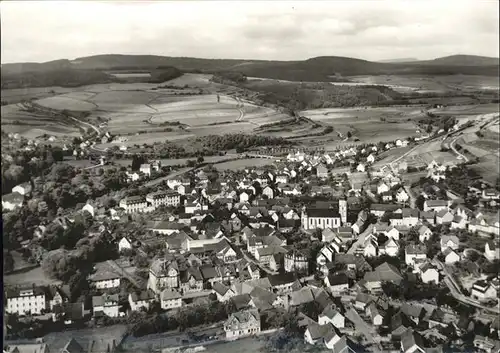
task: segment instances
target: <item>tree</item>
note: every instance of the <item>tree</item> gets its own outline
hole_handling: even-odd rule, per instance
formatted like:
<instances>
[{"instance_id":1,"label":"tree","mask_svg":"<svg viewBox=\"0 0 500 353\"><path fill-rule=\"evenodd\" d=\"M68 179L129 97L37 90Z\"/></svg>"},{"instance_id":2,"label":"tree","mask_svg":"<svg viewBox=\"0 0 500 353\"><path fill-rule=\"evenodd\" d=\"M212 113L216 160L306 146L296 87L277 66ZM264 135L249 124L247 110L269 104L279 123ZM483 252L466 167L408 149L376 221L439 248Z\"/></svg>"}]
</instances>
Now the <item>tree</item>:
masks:
<instances>
[{"instance_id":1,"label":"tree","mask_svg":"<svg viewBox=\"0 0 500 353\"><path fill-rule=\"evenodd\" d=\"M347 133L347 137L350 138L352 137L352 135L351 131L348 131Z\"/></svg>"},{"instance_id":2,"label":"tree","mask_svg":"<svg viewBox=\"0 0 500 353\"><path fill-rule=\"evenodd\" d=\"M56 162L59 161L63 161L64 155L64 153L62 149L60 148L57 148L53 149L51 153L52 153L52 157Z\"/></svg>"},{"instance_id":3,"label":"tree","mask_svg":"<svg viewBox=\"0 0 500 353\"><path fill-rule=\"evenodd\" d=\"M11 272L14 268L14 260L12 255L10 251L5 251L4 249L4 257L3 261L4 267L4 272Z\"/></svg>"},{"instance_id":4,"label":"tree","mask_svg":"<svg viewBox=\"0 0 500 353\"><path fill-rule=\"evenodd\" d=\"M419 195L416 200L415 204L419 210L420 209L422 212L424 209L425 198L421 195Z\"/></svg>"},{"instance_id":5,"label":"tree","mask_svg":"<svg viewBox=\"0 0 500 353\"><path fill-rule=\"evenodd\" d=\"M203 156L199 156L197 159L197 163L199 164L204 162L204 160Z\"/></svg>"}]
</instances>

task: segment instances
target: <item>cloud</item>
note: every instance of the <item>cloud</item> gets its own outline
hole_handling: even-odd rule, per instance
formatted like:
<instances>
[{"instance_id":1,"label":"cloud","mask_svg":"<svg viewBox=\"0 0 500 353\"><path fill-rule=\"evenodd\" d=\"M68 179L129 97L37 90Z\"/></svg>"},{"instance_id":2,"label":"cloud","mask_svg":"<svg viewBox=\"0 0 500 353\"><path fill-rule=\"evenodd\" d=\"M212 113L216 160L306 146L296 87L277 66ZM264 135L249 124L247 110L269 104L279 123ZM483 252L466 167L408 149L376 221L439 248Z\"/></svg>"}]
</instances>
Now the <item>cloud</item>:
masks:
<instances>
[{"instance_id":1,"label":"cloud","mask_svg":"<svg viewBox=\"0 0 500 353\"><path fill-rule=\"evenodd\" d=\"M204 1L94 2L82 1L60 2L30 2L28 6L20 1L0 2L2 17L1 45L2 62L41 61L109 53L148 54L195 57L298 60L323 55L351 56L370 60L377 60L402 56L426 59L453 54L499 55L498 11L496 1L450 1L440 0L401 1L374 1L304 2L282 1Z\"/></svg>"}]
</instances>

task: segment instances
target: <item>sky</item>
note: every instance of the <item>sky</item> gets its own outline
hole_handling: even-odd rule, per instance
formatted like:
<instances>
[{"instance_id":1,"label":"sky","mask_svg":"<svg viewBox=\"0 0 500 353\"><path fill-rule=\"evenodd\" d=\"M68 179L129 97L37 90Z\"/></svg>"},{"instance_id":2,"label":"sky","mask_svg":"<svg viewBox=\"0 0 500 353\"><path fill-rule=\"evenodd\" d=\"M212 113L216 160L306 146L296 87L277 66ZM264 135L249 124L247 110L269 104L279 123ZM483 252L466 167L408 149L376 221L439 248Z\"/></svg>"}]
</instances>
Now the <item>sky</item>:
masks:
<instances>
[{"instance_id":1,"label":"sky","mask_svg":"<svg viewBox=\"0 0 500 353\"><path fill-rule=\"evenodd\" d=\"M59 59L69 59L100 54L143 54L213 58L286 60L301 60L318 56L344 56L372 60L407 58L428 59L457 54L499 56L499 10L497 1L469 0L400 0L290 1L111 1L74 1L1 1L0 6L1 34L1 62L41 62Z\"/></svg>"}]
</instances>

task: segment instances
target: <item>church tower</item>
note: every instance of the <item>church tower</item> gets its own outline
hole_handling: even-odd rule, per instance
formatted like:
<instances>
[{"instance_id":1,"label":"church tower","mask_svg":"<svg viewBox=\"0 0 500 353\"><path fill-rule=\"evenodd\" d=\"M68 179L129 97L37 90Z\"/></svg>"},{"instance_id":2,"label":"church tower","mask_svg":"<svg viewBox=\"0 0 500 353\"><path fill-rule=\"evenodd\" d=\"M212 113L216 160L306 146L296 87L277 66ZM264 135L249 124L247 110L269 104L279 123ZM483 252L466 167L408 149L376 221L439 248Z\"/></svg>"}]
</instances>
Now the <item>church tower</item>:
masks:
<instances>
[{"instance_id":1,"label":"church tower","mask_svg":"<svg viewBox=\"0 0 500 353\"><path fill-rule=\"evenodd\" d=\"M339 213L341 217L342 226L343 224L344 226L347 222L347 202L345 198L344 197L340 199L339 200Z\"/></svg>"}]
</instances>

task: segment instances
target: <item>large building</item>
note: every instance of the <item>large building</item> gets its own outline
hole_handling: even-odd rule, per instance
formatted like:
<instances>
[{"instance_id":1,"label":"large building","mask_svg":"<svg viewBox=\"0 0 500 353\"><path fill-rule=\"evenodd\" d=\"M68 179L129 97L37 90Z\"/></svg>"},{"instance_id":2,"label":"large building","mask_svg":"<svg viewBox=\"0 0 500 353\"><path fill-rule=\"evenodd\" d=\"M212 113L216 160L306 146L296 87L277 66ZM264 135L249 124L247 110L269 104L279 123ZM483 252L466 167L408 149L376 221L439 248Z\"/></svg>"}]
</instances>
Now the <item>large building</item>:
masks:
<instances>
[{"instance_id":1,"label":"large building","mask_svg":"<svg viewBox=\"0 0 500 353\"><path fill-rule=\"evenodd\" d=\"M172 190L168 190L166 191L160 191L149 193L146 197L146 201L153 205L154 207L158 207L163 205L177 207L180 203L180 194Z\"/></svg>"},{"instance_id":2,"label":"large building","mask_svg":"<svg viewBox=\"0 0 500 353\"><path fill-rule=\"evenodd\" d=\"M179 269L176 261L168 261L165 259L155 259L151 265L149 273L149 277L148 282L147 289L151 289L155 294L159 295L163 289L168 288L179 288Z\"/></svg>"},{"instance_id":3,"label":"large building","mask_svg":"<svg viewBox=\"0 0 500 353\"><path fill-rule=\"evenodd\" d=\"M127 213L142 212L146 211L148 208L148 203L144 197L142 196L130 196L125 198L120 201L119 206L124 209Z\"/></svg>"},{"instance_id":4,"label":"large building","mask_svg":"<svg viewBox=\"0 0 500 353\"><path fill-rule=\"evenodd\" d=\"M42 310L47 310L47 302L45 292L42 287L37 287L33 286L32 288L20 289L7 290L5 294L6 302L6 313L15 313L19 315L36 314L41 314Z\"/></svg>"},{"instance_id":5,"label":"large building","mask_svg":"<svg viewBox=\"0 0 500 353\"><path fill-rule=\"evenodd\" d=\"M308 257L302 253L295 251L293 251L286 254L284 258L284 267L286 272L308 272Z\"/></svg>"},{"instance_id":6,"label":"large building","mask_svg":"<svg viewBox=\"0 0 500 353\"><path fill-rule=\"evenodd\" d=\"M320 209L312 208L308 209L306 208L302 213L301 219L302 227L306 230L310 230L332 228L337 228L341 226L341 218L340 213L333 209Z\"/></svg>"},{"instance_id":7,"label":"large building","mask_svg":"<svg viewBox=\"0 0 500 353\"><path fill-rule=\"evenodd\" d=\"M260 333L261 327L260 316L257 310L244 310L231 314L227 321L225 322L224 326L224 330L226 334L226 339L235 339Z\"/></svg>"}]
</instances>

